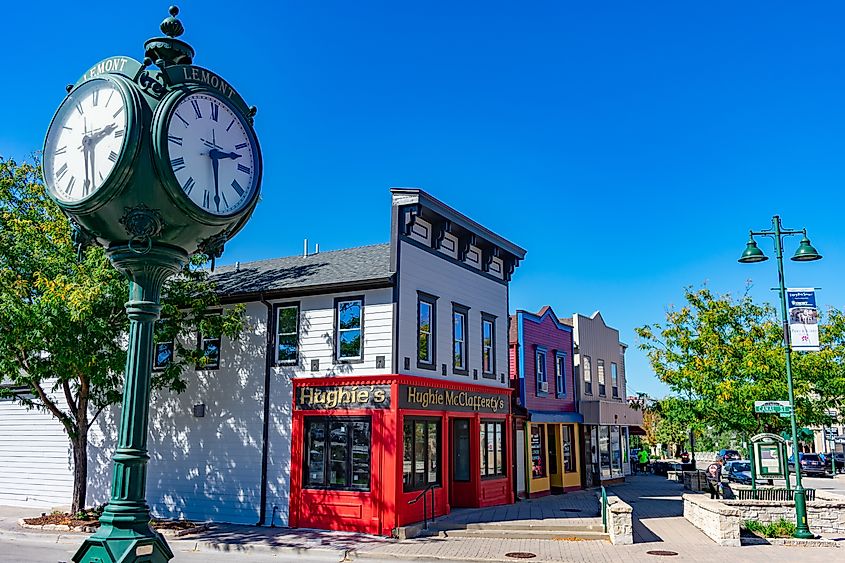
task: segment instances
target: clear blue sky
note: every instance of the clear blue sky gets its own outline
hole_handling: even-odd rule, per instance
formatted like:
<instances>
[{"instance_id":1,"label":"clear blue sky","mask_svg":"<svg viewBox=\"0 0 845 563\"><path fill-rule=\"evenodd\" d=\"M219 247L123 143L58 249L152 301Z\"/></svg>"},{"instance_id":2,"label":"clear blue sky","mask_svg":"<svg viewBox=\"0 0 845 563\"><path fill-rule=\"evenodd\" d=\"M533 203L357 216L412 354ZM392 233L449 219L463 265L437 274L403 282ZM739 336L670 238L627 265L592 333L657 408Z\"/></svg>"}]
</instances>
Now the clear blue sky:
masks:
<instances>
[{"instance_id":1,"label":"clear blue sky","mask_svg":"<svg viewBox=\"0 0 845 563\"><path fill-rule=\"evenodd\" d=\"M749 267L736 263L750 228L767 228L774 213L781 213L788 228L806 227L825 260L809 264L788 264L787 281L792 286L820 286L819 303L843 307L845 138L844 7L840 2L479 2L354 2L344 1L212 2L180 2L187 40L197 51L196 63L223 74L259 110L256 123L265 156L263 199L248 227L226 248L225 263L300 253L304 237L329 249L387 241L389 232L389 186L416 186L424 189L529 250L512 283L511 306L533 310L550 303L559 315L600 310L631 347L628 357L629 390L664 394L637 345L633 327L660 320L668 306L679 301L683 286L707 283L717 292L741 292L750 278L757 298L773 300L774 262ZM167 2L18 2L4 33L8 48L2 87L0 155L21 157L40 147L52 114L64 96L64 85L75 81L93 62L115 53L143 58L143 41L157 34Z\"/></svg>"}]
</instances>

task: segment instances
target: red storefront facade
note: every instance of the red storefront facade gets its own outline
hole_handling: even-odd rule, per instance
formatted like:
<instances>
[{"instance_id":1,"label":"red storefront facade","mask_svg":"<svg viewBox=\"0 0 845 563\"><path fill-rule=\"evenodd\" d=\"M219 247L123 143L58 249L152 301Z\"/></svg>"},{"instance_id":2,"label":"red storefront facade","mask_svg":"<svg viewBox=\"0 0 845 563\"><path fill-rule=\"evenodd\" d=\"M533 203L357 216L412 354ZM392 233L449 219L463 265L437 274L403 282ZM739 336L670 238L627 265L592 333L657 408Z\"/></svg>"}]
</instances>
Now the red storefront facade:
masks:
<instances>
[{"instance_id":1,"label":"red storefront facade","mask_svg":"<svg viewBox=\"0 0 845 563\"><path fill-rule=\"evenodd\" d=\"M424 520L424 505L430 518L432 492L426 493L426 502L411 502L427 490L433 490L435 516L445 515L456 507L479 507L513 503L511 392L505 388L403 375L294 379L291 474L290 527L354 531L390 536L397 527Z\"/></svg>"}]
</instances>

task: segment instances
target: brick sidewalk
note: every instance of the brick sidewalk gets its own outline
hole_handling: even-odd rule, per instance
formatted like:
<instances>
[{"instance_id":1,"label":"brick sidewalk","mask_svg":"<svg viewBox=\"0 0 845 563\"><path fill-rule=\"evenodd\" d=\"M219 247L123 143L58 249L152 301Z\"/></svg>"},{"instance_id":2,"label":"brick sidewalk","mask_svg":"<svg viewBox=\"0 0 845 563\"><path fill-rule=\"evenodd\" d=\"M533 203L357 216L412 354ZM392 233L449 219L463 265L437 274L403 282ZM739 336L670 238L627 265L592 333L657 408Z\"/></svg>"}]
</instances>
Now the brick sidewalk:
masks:
<instances>
[{"instance_id":1,"label":"brick sidewalk","mask_svg":"<svg viewBox=\"0 0 845 563\"><path fill-rule=\"evenodd\" d=\"M719 547L682 517L682 486L651 475L630 477L626 484L612 487L613 492L633 507L635 545L614 546L605 541L578 541L459 538L434 537L400 541L360 534L311 530L298 530L219 525L193 538L170 542L174 549L232 553L267 552L282 554L296 554L299 559L337 557L338 561L364 558L442 561L518 561L504 557L507 552L528 552L536 554L532 562L554 562L677 561L711 563L715 560L743 562L760 562L795 558L803 563L826 562L842 559L839 549L769 546ZM580 509L582 513L572 513L575 518L590 518L596 511L595 491L585 491L519 503L486 511L488 517L540 519L557 517L561 508ZM57 541L56 534L30 533L14 529L16 520L28 512L24 509L5 509L0 506L0 543L4 536L27 534L32 541ZM477 521L485 515L483 511L456 511L455 518L466 522ZM678 557L659 557L646 554L650 550L677 551ZM61 542L81 541L82 534L61 534Z\"/></svg>"}]
</instances>

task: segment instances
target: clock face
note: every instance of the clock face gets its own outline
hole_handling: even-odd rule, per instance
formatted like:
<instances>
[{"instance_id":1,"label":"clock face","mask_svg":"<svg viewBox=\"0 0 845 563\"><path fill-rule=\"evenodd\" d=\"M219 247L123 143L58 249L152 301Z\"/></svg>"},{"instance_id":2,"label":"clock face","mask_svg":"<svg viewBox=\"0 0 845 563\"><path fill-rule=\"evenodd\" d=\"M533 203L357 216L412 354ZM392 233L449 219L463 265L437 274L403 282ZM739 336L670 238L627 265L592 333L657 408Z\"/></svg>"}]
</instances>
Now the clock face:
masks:
<instances>
[{"instance_id":1,"label":"clock face","mask_svg":"<svg viewBox=\"0 0 845 563\"><path fill-rule=\"evenodd\" d=\"M44 177L52 193L60 202L74 203L93 195L105 183L123 151L127 120L124 97L116 85L109 80L95 79L82 84L68 96L57 111L47 135L43 157Z\"/></svg>"},{"instance_id":2,"label":"clock face","mask_svg":"<svg viewBox=\"0 0 845 563\"><path fill-rule=\"evenodd\" d=\"M259 161L257 144L247 125L229 105L213 95L202 93L193 93L182 99L172 110L167 127L167 144L170 167L180 187L192 202L207 212L216 215L231 215L241 210L250 202L257 187L259 176Z\"/></svg>"}]
</instances>

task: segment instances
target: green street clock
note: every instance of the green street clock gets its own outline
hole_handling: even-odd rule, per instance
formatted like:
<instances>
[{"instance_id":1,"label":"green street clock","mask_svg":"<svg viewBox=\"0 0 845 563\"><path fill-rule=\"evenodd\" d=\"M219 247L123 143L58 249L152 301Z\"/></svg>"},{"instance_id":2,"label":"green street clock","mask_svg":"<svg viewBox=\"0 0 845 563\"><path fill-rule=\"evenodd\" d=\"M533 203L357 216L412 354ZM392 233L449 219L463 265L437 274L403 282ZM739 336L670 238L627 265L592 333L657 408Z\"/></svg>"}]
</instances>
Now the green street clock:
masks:
<instances>
[{"instance_id":1,"label":"green street clock","mask_svg":"<svg viewBox=\"0 0 845 563\"><path fill-rule=\"evenodd\" d=\"M123 77L105 75L85 82L71 91L59 108L48 131L43 154L44 177L51 194L60 204L69 209L77 209L105 185L119 186L124 183L126 172L137 151L141 125L138 118L138 96Z\"/></svg>"},{"instance_id":2,"label":"green street clock","mask_svg":"<svg viewBox=\"0 0 845 563\"><path fill-rule=\"evenodd\" d=\"M222 218L240 214L254 199L260 183L261 161L257 139L244 117L222 97L211 91L176 91L162 103L157 114L158 136L155 140L156 163L161 167L161 175L174 200L184 205L186 213L208 213Z\"/></svg>"},{"instance_id":3,"label":"green street clock","mask_svg":"<svg viewBox=\"0 0 845 563\"><path fill-rule=\"evenodd\" d=\"M125 307L130 321L124 391L111 489L111 498L100 519L101 526L78 550L72 560L78 563L134 562L163 563L174 557L164 538L150 527L150 514L146 499L147 440L154 323L161 313L160 294L164 280L180 271L194 253L200 252L214 259L222 254L224 244L246 224L258 203L262 173L262 157L252 122L256 113L221 75L193 64L194 50L177 37L185 31L174 6L160 27L165 36L147 40L143 63L124 56L109 57L91 66L69 90L49 126L44 145L43 172L49 194L70 218L78 245L97 244L104 246L112 265L129 278L129 299Z\"/></svg>"}]
</instances>

